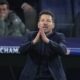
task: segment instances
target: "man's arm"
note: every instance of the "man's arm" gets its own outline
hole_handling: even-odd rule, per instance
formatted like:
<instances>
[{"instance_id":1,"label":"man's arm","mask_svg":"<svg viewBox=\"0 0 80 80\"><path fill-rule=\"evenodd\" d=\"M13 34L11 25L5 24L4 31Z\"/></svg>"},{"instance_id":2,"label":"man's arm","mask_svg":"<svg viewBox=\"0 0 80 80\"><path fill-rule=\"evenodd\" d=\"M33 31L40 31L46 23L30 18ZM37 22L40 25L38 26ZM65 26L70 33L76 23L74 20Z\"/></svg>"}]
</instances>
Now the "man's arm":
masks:
<instances>
[{"instance_id":1,"label":"man's arm","mask_svg":"<svg viewBox=\"0 0 80 80\"><path fill-rule=\"evenodd\" d=\"M60 34L62 35L58 35L60 36L60 43L58 43L52 40L49 40L49 43L47 44L52 51L58 54L63 55L68 55L70 52L70 50L68 50L65 44L65 40L64 35Z\"/></svg>"},{"instance_id":2,"label":"man's arm","mask_svg":"<svg viewBox=\"0 0 80 80\"><path fill-rule=\"evenodd\" d=\"M31 32L27 33L27 34L24 39L24 41L20 46L19 51L22 55L24 52L24 54L28 52L31 48L32 44L33 46L31 38L32 34L32 32Z\"/></svg>"},{"instance_id":3,"label":"man's arm","mask_svg":"<svg viewBox=\"0 0 80 80\"><path fill-rule=\"evenodd\" d=\"M35 32L30 32L28 33L27 34L26 39L24 43L20 46L19 51L21 53L26 53L30 51L31 51L32 47L33 49L37 43L39 39L39 31L36 35L35 38L32 38Z\"/></svg>"}]
</instances>

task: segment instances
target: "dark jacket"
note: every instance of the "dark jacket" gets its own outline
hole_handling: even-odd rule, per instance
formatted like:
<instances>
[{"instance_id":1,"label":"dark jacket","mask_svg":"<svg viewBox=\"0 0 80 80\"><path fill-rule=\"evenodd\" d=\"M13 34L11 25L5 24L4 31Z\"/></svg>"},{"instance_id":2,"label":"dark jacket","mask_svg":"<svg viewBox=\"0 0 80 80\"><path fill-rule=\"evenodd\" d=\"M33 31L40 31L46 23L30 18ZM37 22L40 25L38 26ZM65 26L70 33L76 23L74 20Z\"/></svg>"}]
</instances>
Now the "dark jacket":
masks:
<instances>
[{"instance_id":1,"label":"dark jacket","mask_svg":"<svg viewBox=\"0 0 80 80\"><path fill-rule=\"evenodd\" d=\"M67 50L66 51L66 46L64 45L65 41L63 34L55 32L47 37L50 39L50 40L48 44L45 43L41 41L38 43L34 45L32 44L32 40L33 40L36 34L34 31L33 33L31 33L27 36L26 41L20 48L19 51L22 53L26 53L27 55L27 60L23 70L20 76L20 80L34 80L34 79L36 75L39 62L43 59L41 58L47 57L48 59L48 68L51 74L54 79L55 80L66 80L65 74L63 69L60 57L61 55L65 55Z\"/></svg>"}]
</instances>

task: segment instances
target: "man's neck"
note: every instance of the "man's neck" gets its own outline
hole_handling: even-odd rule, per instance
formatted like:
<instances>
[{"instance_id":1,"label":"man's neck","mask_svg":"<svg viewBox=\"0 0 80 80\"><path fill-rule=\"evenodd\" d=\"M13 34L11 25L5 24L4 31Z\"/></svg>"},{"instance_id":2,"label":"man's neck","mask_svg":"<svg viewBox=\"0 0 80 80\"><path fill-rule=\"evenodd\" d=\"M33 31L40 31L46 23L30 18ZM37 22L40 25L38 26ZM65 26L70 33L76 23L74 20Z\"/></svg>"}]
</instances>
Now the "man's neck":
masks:
<instances>
[{"instance_id":1,"label":"man's neck","mask_svg":"<svg viewBox=\"0 0 80 80\"><path fill-rule=\"evenodd\" d=\"M47 36L51 34L53 32L51 31L44 34L48 35Z\"/></svg>"}]
</instances>

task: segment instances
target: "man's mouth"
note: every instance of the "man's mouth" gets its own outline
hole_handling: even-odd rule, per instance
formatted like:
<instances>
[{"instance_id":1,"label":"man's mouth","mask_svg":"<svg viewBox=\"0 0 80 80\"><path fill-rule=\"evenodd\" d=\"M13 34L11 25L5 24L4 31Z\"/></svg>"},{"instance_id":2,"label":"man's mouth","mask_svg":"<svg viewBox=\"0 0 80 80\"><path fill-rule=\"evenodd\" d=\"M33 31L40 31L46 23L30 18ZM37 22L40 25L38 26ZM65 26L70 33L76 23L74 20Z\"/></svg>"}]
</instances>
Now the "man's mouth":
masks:
<instances>
[{"instance_id":1,"label":"man's mouth","mask_svg":"<svg viewBox=\"0 0 80 80\"><path fill-rule=\"evenodd\" d=\"M44 27L42 28L47 29L49 27Z\"/></svg>"}]
</instances>

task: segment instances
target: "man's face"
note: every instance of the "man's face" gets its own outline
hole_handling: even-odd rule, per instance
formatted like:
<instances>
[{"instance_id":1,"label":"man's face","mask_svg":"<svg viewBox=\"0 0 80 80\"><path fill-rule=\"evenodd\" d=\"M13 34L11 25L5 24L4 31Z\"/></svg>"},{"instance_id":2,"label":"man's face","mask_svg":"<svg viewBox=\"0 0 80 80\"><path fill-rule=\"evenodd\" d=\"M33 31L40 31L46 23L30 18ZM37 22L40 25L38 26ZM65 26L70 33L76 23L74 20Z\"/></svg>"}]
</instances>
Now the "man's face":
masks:
<instances>
[{"instance_id":1,"label":"man's face","mask_svg":"<svg viewBox=\"0 0 80 80\"><path fill-rule=\"evenodd\" d=\"M1 4L0 7L0 17L2 18L6 18L8 14L9 11L8 6L7 4Z\"/></svg>"},{"instance_id":2,"label":"man's face","mask_svg":"<svg viewBox=\"0 0 80 80\"><path fill-rule=\"evenodd\" d=\"M41 14L38 24L38 28L42 27L43 28L45 33L49 33L52 32L53 28L54 30L55 24L56 23L54 23L51 15L43 14L42 16Z\"/></svg>"}]
</instances>

